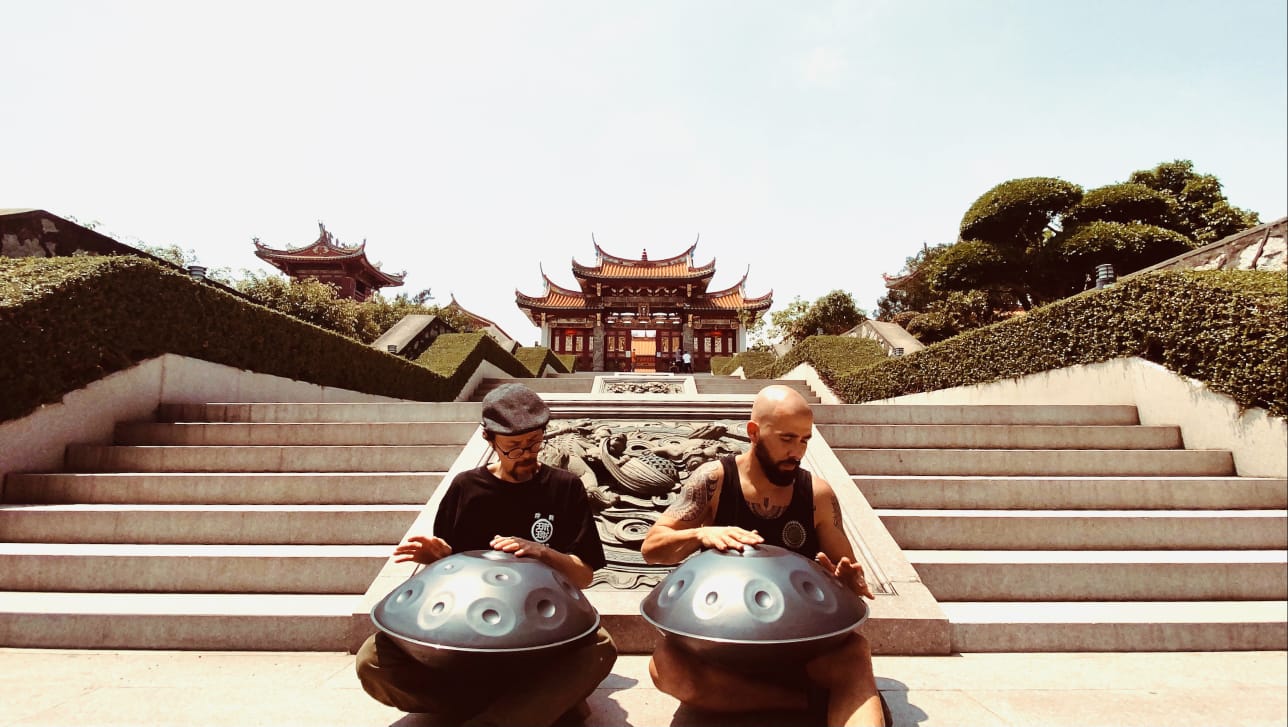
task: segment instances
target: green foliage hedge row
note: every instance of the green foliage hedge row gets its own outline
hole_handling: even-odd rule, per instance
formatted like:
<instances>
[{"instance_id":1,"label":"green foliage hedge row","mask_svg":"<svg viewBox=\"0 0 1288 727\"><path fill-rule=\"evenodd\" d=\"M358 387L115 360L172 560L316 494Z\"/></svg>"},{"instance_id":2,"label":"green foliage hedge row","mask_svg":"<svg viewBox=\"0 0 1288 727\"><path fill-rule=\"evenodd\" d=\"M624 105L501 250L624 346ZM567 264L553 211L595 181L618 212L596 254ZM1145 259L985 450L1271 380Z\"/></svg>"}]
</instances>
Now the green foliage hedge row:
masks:
<instances>
[{"instance_id":1,"label":"green foliage hedge row","mask_svg":"<svg viewBox=\"0 0 1288 727\"><path fill-rule=\"evenodd\" d=\"M1126 356L1141 356L1179 374L1205 382L1214 390L1230 396L1242 406L1264 408L1274 416L1288 416L1288 279L1283 272L1161 272L1129 278L1114 286L1088 292L1041 307L1025 315L962 334L915 353L840 376L819 373L840 399L853 403L1012 378L1080 364L1095 363Z\"/></svg>"},{"instance_id":2,"label":"green foliage hedge row","mask_svg":"<svg viewBox=\"0 0 1288 727\"><path fill-rule=\"evenodd\" d=\"M258 372L373 394L424 401L454 400L464 382L455 369L432 370L247 301L141 258L123 257L0 258L0 351L5 363L0 373L0 421L20 417L102 377L166 352ZM485 356L515 376L527 376L525 368L497 346Z\"/></svg>"},{"instance_id":3,"label":"green foliage hedge row","mask_svg":"<svg viewBox=\"0 0 1288 727\"><path fill-rule=\"evenodd\" d=\"M766 373L777 357L770 351L745 351L736 354L731 357L723 356L712 356L711 361L712 373L716 375L729 375L741 367L746 378L766 378Z\"/></svg>"},{"instance_id":4,"label":"green foliage hedge row","mask_svg":"<svg viewBox=\"0 0 1288 727\"><path fill-rule=\"evenodd\" d=\"M764 374L764 378L779 378L803 363L809 363L825 381L830 377L835 378L880 362L888 358L878 343L872 339L844 336L812 336L795 345L788 353L774 361Z\"/></svg>"},{"instance_id":5,"label":"green foliage hedge row","mask_svg":"<svg viewBox=\"0 0 1288 727\"><path fill-rule=\"evenodd\" d=\"M547 347L533 346L535 347L519 347L513 356L528 370L528 376L536 377L543 375L543 369L549 369L561 374L571 372L562 359Z\"/></svg>"},{"instance_id":6,"label":"green foliage hedge row","mask_svg":"<svg viewBox=\"0 0 1288 727\"><path fill-rule=\"evenodd\" d=\"M450 333L439 335L427 350L416 359L417 364L445 378L452 391L460 392L478 367L485 361L491 362L508 375L518 378L530 378L531 374L525 365L512 356L483 330L469 333Z\"/></svg>"}]
</instances>

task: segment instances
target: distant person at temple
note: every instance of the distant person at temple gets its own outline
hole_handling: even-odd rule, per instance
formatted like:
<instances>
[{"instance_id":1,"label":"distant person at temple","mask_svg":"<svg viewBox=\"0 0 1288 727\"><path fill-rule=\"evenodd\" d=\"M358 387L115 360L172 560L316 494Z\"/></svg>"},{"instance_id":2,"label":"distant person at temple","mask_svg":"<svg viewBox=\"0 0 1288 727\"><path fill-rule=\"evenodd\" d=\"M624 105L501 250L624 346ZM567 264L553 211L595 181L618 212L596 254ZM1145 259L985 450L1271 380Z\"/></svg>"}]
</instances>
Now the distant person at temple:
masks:
<instances>
[{"instance_id":1,"label":"distant person at temple","mask_svg":"<svg viewBox=\"0 0 1288 727\"><path fill-rule=\"evenodd\" d=\"M579 589L590 585L594 571L607 563L582 482L570 472L542 464L538 459L551 411L538 395L522 384L512 383L497 387L485 397L482 406L483 436L497 456L493 463L460 473L453 479L438 508L431 536L412 535L394 550L394 561L428 565L453 553L474 550L496 550L536 559L555 569ZM498 656L504 664L489 663L489 668L432 668L413 658L381 631L362 644L356 659L357 674L364 690L376 700L406 712L427 713L432 721L461 725L545 725L581 721L590 714L585 701L612 669L618 654L610 634L602 627L554 656Z\"/></svg>"},{"instance_id":2,"label":"distant person at temple","mask_svg":"<svg viewBox=\"0 0 1288 727\"><path fill-rule=\"evenodd\" d=\"M676 349L673 354L673 358L671 366L671 371L674 373L678 373L681 371L683 363L681 349Z\"/></svg>"},{"instance_id":3,"label":"distant person at temple","mask_svg":"<svg viewBox=\"0 0 1288 727\"><path fill-rule=\"evenodd\" d=\"M691 354L688 350L682 349L682 370L687 373L693 373L692 362L692 358Z\"/></svg>"}]
</instances>

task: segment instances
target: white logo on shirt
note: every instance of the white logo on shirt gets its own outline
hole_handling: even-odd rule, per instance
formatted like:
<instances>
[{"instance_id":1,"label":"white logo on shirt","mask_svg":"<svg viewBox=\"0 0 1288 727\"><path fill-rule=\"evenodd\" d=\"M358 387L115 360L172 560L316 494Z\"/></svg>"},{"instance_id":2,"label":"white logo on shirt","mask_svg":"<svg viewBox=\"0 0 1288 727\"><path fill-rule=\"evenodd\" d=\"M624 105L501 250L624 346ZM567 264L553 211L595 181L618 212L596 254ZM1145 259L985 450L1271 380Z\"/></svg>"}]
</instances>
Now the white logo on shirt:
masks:
<instances>
[{"instance_id":1,"label":"white logo on shirt","mask_svg":"<svg viewBox=\"0 0 1288 727\"><path fill-rule=\"evenodd\" d=\"M531 528L531 534L534 541L543 544L547 542L552 538L554 527L553 521L555 516L552 514L546 517L539 513L534 513L534 522Z\"/></svg>"}]
</instances>

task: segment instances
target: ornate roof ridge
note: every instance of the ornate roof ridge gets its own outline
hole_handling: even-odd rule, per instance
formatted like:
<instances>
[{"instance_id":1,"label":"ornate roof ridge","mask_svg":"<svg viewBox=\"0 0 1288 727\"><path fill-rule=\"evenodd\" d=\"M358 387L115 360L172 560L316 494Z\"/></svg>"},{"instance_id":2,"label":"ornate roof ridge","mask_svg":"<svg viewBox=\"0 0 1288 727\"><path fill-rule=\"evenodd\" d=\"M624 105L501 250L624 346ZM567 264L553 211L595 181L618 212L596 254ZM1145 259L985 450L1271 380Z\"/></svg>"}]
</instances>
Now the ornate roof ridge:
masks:
<instances>
[{"instance_id":1,"label":"ornate roof ridge","mask_svg":"<svg viewBox=\"0 0 1288 727\"><path fill-rule=\"evenodd\" d=\"M605 263L634 267L652 268L669 266L684 263L690 273L714 270L715 258L705 265L697 266L693 264L695 250L700 239L700 233L690 246L678 254L669 257L650 259L645 247L640 258L627 258L607 252L597 241L592 232L592 242L595 252L595 264L589 265L579 262L574 256L572 263L574 271L582 271L593 274L597 270L602 269Z\"/></svg>"}]
</instances>

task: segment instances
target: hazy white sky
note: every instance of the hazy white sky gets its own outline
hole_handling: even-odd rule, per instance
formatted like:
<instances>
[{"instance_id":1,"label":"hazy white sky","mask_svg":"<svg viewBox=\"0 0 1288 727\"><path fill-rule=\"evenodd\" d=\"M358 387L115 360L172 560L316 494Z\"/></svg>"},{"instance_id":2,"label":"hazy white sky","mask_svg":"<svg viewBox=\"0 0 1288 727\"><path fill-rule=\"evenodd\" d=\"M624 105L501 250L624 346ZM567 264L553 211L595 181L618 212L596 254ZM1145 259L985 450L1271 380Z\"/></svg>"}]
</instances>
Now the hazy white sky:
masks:
<instances>
[{"instance_id":1,"label":"hazy white sky","mask_svg":"<svg viewBox=\"0 0 1288 727\"><path fill-rule=\"evenodd\" d=\"M1220 178L1232 203L1276 220L1288 205L1288 21L1283 0L893 0L886 2L612 2L124 2L0 0L0 207L34 207L92 222L123 240L193 248L207 266L260 269L251 238L279 248L312 242L319 219L346 244L367 240L369 256L391 272L408 271L406 293L431 288L438 303L456 299L530 345L539 335L514 304L514 291L542 293L541 268L560 285L573 286L571 260L593 264L592 234L609 253L657 258L678 254L700 234L696 263L718 262L713 288L731 285L749 270L748 294L774 292L775 308L842 288L869 311L884 292L880 273L895 273L923 245L952 241L966 207L993 185L1019 176L1056 176L1091 189L1179 157Z\"/></svg>"}]
</instances>

